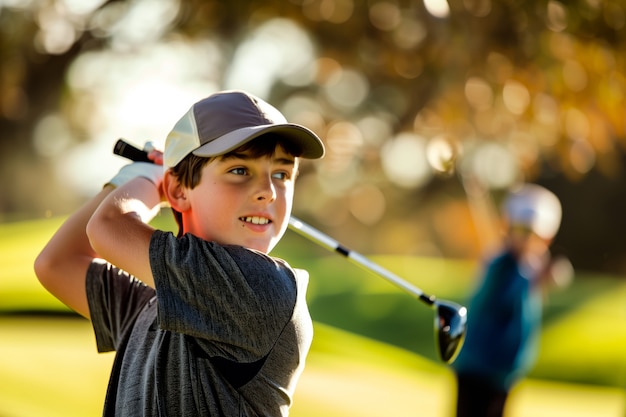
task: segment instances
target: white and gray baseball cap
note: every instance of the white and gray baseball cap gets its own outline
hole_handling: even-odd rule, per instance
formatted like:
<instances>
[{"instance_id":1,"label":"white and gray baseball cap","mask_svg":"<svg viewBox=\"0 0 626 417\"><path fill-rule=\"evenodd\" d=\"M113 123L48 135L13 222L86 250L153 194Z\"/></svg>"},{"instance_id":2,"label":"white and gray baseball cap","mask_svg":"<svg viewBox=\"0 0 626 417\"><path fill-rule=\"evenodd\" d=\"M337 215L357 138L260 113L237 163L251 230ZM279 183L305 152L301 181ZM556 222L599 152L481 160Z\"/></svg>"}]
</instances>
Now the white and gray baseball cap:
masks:
<instances>
[{"instance_id":1,"label":"white and gray baseball cap","mask_svg":"<svg viewBox=\"0 0 626 417\"><path fill-rule=\"evenodd\" d=\"M174 167L190 153L203 157L209 157L223 155L260 136L270 133L298 145L302 150L302 158L315 159L323 157L325 151L321 139L311 130L298 124L288 123L284 116L274 107L261 99L243 91L230 90L216 93L195 103L181 118L167 136L164 149L164 167L169 168Z\"/></svg>"},{"instance_id":2,"label":"white and gray baseball cap","mask_svg":"<svg viewBox=\"0 0 626 417\"><path fill-rule=\"evenodd\" d=\"M544 187L534 184L525 184L512 190L505 199L502 206L502 211L510 225L520 225L526 227L544 239L552 239L556 234L560 226L562 214L562 208L558 197L553 193Z\"/></svg>"}]
</instances>

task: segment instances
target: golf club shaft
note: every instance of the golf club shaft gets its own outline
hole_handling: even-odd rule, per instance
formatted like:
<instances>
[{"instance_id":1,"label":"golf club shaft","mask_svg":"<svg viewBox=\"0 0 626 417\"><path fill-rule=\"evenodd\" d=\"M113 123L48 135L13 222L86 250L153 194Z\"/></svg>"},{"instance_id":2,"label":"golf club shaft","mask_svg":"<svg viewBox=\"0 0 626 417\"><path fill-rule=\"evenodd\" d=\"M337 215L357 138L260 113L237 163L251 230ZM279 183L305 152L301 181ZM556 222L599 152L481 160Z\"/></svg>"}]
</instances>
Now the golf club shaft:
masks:
<instances>
[{"instance_id":1,"label":"golf club shaft","mask_svg":"<svg viewBox=\"0 0 626 417\"><path fill-rule=\"evenodd\" d=\"M435 297L427 295L423 291L391 272L370 260L364 256L345 247L335 240L293 216L289 218L289 228L303 236L315 242L329 250L338 253L351 261L355 264L364 268L378 275L409 293L413 295L420 300L431 306L435 303Z\"/></svg>"},{"instance_id":2,"label":"golf club shaft","mask_svg":"<svg viewBox=\"0 0 626 417\"><path fill-rule=\"evenodd\" d=\"M328 236L298 219L291 215L288 228L332 251L336 252L350 260L357 265L362 267L378 275L418 298L421 301L432 306L435 302L435 297L426 294L418 288L360 254L347 248ZM134 161L148 161L146 152L131 145L122 139L119 139L114 148L114 153Z\"/></svg>"}]
</instances>

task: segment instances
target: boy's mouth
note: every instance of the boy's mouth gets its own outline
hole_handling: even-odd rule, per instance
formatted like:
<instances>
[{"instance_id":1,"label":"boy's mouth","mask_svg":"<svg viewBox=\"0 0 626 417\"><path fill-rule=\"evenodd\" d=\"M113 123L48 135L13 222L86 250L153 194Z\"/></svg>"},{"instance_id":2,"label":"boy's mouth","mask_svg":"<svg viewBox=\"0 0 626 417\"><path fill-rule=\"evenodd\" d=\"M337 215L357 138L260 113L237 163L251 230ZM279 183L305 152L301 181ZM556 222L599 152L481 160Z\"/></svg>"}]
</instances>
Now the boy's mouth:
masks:
<instances>
[{"instance_id":1,"label":"boy's mouth","mask_svg":"<svg viewBox=\"0 0 626 417\"><path fill-rule=\"evenodd\" d=\"M240 220L245 222L259 225L263 225L271 223L270 219L264 217L254 216L250 216L248 217L240 217Z\"/></svg>"}]
</instances>

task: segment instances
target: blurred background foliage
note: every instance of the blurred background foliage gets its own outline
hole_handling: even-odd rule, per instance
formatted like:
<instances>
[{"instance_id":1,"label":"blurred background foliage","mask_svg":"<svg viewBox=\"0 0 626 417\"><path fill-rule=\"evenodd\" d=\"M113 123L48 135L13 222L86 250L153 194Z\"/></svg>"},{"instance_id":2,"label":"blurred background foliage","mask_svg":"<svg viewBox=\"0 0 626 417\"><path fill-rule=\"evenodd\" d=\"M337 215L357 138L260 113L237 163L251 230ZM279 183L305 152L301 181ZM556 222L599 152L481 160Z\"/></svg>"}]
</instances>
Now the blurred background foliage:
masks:
<instances>
[{"instance_id":1,"label":"blurred background foliage","mask_svg":"<svg viewBox=\"0 0 626 417\"><path fill-rule=\"evenodd\" d=\"M624 147L626 143L624 113L626 94L626 5L619 1L471 0L185 0L0 0L0 222L65 215L98 189L125 162L110 153L118 136L139 145L148 140L161 143L177 119L196 100L220 89L245 89L275 104L290 120L310 127L324 139L328 150L325 160L304 164L296 196L295 213L360 252L474 258L481 255L486 227L473 212L467 198L485 201L487 221L504 190L521 181L537 182L553 190L564 204L564 219L555 247L570 257L577 268L622 274L626 272Z\"/></svg>"}]
</instances>

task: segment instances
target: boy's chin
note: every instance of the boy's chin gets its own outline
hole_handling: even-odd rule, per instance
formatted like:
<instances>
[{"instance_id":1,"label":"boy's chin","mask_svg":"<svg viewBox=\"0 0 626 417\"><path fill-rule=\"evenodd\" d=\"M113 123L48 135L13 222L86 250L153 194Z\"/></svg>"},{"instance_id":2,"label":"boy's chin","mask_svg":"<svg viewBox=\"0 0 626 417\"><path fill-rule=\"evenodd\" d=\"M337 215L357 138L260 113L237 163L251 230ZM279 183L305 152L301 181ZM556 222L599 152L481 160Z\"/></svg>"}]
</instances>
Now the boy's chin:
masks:
<instances>
[{"instance_id":1,"label":"boy's chin","mask_svg":"<svg viewBox=\"0 0 626 417\"><path fill-rule=\"evenodd\" d=\"M215 241L220 244L233 245L241 246L250 249L265 253L267 254L273 250L275 246L279 243L284 233L283 231L276 236L272 236L267 234L263 236L252 236L248 235L232 236L228 239L221 240L217 239Z\"/></svg>"},{"instance_id":2,"label":"boy's chin","mask_svg":"<svg viewBox=\"0 0 626 417\"><path fill-rule=\"evenodd\" d=\"M233 244L241 246L261 252L268 254L276 245L278 243L278 239L273 239L269 239L249 240L237 242L230 242Z\"/></svg>"}]
</instances>

